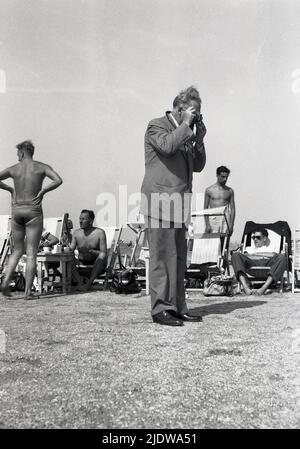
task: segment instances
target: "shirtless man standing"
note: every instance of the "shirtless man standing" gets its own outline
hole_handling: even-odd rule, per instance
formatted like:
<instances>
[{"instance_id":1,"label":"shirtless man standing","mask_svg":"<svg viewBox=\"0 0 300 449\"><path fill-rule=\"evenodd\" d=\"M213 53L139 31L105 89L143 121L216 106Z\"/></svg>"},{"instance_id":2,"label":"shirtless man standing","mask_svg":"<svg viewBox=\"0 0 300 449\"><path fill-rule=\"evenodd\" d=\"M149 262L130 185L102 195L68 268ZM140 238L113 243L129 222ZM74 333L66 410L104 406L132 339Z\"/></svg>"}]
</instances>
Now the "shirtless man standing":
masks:
<instances>
[{"instance_id":1,"label":"shirtless man standing","mask_svg":"<svg viewBox=\"0 0 300 449\"><path fill-rule=\"evenodd\" d=\"M93 222L95 217L93 210L82 209L79 219L80 225L80 229L75 230L72 236L72 240L70 248L73 252L76 248L79 253L78 258L80 263L84 265L93 265L93 266L89 275L89 279L86 285L78 287L80 288L78 289L87 291L91 288L92 284L96 277L104 273L107 265L107 252L106 235L104 230L93 226ZM77 270L75 263L73 269L73 275L76 281L80 284L81 282L80 274Z\"/></svg>"},{"instance_id":2,"label":"shirtless man standing","mask_svg":"<svg viewBox=\"0 0 300 449\"><path fill-rule=\"evenodd\" d=\"M217 176L217 182L206 189L204 200L204 209L227 206L227 212L226 212L229 228L229 235L232 235L235 218L235 208L234 193L233 189L227 186L226 185L230 171L227 167L223 166L218 167L216 172ZM209 233L226 233L228 232L224 217L220 216L205 216L206 232Z\"/></svg>"},{"instance_id":3,"label":"shirtless man standing","mask_svg":"<svg viewBox=\"0 0 300 449\"><path fill-rule=\"evenodd\" d=\"M42 200L45 194L50 191L55 189L62 184L62 179L49 165L33 160L34 147L31 141L24 141L16 146L19 163L8 168L0 172L0 188L10 192L12 200L11 228L13 243L13 252L9 258L4 280L1 287L2 292L4 296L11 296L9 290L9 283L20 258L24 253L26 237L26 253L27 257L25 279L25 291L24 300L36 298L31 293L32 286L34 277L36 273L36 257L43 229L43 221ZM14 188L1 181L12 177L14 184ZM49 185L42 187L45 177L49 177L52 181Z\"/></svg>"}]
</instances>

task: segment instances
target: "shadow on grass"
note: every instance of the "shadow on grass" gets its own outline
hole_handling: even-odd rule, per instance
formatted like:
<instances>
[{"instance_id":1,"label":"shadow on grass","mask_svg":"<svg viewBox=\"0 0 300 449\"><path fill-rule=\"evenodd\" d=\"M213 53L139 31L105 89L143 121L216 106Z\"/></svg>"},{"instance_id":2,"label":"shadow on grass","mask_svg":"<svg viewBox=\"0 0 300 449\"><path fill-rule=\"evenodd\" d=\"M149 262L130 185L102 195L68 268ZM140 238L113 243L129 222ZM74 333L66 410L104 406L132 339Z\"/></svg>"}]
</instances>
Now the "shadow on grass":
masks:
<instances>
[{"instance_id":1,"label":"shadow on grass","mask_svg":"<svg viewBox=\"0 0 300 449\"><path fill-rule=\"evenodd\" d=\"M268 301L231 301L233 302L218 303L190 309L190 312L194 315L199 315L204 316L212 314L227 314L237 309L248 308L264 305Z\"/></svg>"}]
</instances>

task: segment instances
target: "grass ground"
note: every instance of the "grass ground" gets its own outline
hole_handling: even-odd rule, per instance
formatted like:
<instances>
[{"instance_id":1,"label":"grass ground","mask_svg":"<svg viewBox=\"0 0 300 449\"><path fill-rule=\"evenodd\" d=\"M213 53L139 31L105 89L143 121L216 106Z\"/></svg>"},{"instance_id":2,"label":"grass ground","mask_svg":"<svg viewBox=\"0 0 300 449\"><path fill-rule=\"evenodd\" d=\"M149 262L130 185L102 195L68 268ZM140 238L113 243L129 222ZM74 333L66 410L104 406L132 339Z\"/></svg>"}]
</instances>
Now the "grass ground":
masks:
<instances>
[{"instance_id":1,"label":"grass ground","mask_svg":"<svg viewBox=\"0 0 300 449\"><path fill-rule=\"evenodd\" d=\"M260 297L206 298L200 293L191 293L188 302L190 309L203 316L203 323L189 323L180 329L153 324L149 313L151 300L144 296L122 296L112 293L96 292L65 296L49 296L30 302L0 298L0 327L6 334L6 352L0 355L0 428L199 428L300 428L300 296L287 293L282 296L275 294Z\"/></svg>"}]
</instances>

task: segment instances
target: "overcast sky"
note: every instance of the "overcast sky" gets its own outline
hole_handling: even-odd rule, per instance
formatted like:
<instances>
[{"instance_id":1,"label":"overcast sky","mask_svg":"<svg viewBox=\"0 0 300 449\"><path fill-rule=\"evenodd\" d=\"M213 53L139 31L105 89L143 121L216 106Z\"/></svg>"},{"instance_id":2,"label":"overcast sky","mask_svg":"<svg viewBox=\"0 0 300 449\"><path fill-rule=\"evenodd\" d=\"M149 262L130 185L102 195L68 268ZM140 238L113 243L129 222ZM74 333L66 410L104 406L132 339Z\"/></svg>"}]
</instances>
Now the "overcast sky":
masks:
<instances>
[{"instance_id":1,"label":"overcast sky","mask_svg":"<svg viewBox=\"0 0 300 449\"><path fill-rule=\"evenodd\" d=\"M234 237L239 241L245 221L272 222L279 219L287 220L292 228L300 223L299 193L300 137L299 115L300 107L300 2L294 0L0 0L0 139L1 169L16 162L15 144L30 137L36 147L35 158L51 165L64 178L64 184L56 191L48 193L44 201L45 216L58 216L68 210L76 225L81 208L92 208L99 215L100 205L95 204L97 197L104 192L118 193L119 185L128 185L128 194L139 191L144 172L143 138L147 124L152 118L161 116L168 109L179 90L193 84L198 87L203 103L202 110L207 129L206 143L207 163L203 173L194 175L194 192L202 192L216 180L215 171L218 165L227 165L232 171L227 184L235 190L237 213ZM9 213L9 194L0 190L0 214Z\"/></svg>"}]
</instances>

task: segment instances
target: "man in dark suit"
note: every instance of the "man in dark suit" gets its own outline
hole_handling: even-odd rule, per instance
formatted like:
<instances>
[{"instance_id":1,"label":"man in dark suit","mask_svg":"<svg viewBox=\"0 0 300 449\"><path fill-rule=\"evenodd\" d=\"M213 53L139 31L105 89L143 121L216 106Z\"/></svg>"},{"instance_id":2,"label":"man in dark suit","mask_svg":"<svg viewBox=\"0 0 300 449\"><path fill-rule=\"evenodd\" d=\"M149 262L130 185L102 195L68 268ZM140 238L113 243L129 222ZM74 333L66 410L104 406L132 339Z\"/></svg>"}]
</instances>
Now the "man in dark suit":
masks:
<instances>
[{"instance_id":1,"label":"man in dark suit","mask_svg":"<svg viewBox=\"0 0 300 449\"><path fill-rule=\"evenodd\" d=\"M153 321L162 325L182 326L184 321L201 321L201 317L193 316L189 314L185 299L184 278L186 263L187 248L186 241L186 229L190 216L193 171L202 172L206 162L206 155L203 140L206 133L206 129L201 116L201 100L197 89L192 86L178 93L174 100L172 112L168 111L163 117L152 120L148 125L145 136L145 174L141 190L141 212L145 217L150 255L150 264L149 275Z\"/></svg>"}]
</instances>

